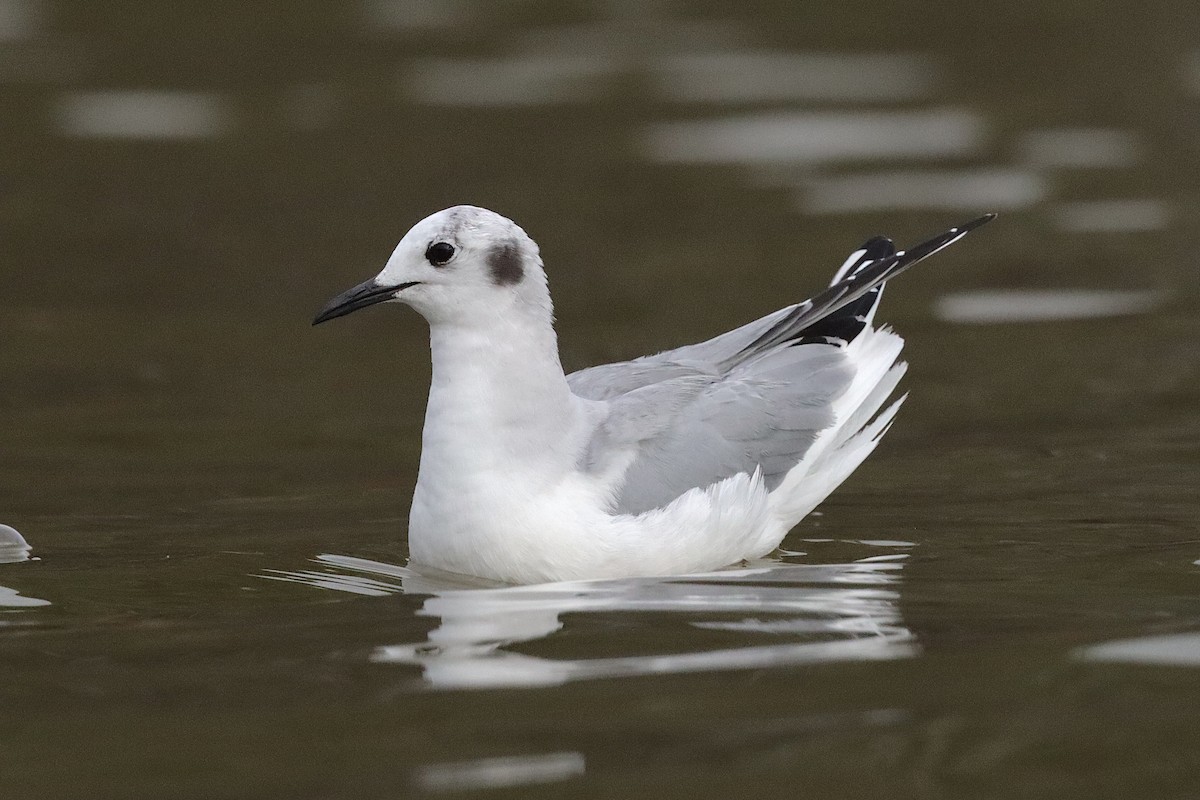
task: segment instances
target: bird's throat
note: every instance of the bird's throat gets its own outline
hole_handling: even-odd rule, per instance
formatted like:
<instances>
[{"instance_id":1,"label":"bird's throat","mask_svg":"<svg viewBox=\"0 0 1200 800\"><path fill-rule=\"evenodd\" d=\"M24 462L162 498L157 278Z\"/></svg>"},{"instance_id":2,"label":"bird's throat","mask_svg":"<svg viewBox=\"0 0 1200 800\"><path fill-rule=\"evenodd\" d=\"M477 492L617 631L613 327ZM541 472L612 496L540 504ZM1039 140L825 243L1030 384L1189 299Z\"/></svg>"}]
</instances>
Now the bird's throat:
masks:
<instances>
[{"instance_id":1,"label":"bird's throat","mask_svg":"<svg viewBox=\"0 0 1200 800\"><path fill-rule=\"evenodd\" d=\"M430 452L439 452L461 463L440 465L439 471L456 468L471 470L511 470L514 464L534 465L557 460L579 412L577 398L571 393L559 362L556 338L549 324L542 329L516 324L501 330L436 325L431 327L432 378L423 437L423 469Z\"/></svg>"}]
</instances>

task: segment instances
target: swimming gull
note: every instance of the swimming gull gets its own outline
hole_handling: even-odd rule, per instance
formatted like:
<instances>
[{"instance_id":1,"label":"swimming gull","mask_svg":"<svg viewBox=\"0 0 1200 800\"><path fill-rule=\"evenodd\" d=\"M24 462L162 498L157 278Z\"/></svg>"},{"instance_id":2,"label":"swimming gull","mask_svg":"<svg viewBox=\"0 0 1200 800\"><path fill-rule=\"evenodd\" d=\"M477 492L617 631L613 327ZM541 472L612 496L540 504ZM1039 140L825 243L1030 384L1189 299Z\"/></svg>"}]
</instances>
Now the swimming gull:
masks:
<instances>
[{"instance_id":1,"label":"swimming gull","mask_svg":"<svg viewBox=\"0 0 1200 800\"><path fill-rule=\"evenodd\" d=\"M872 452L905 398L882 408L905 372L900 335L872 323L885 281L994 218L991 214L960 225L906 251L895 251L890 239L874 237L849 256L827 289L809 299L704 342L624 362L598 366L565 375L560 363L547 280L537 245L517 224L486 209L463 204L422 219L402 238L380 274L332 299L317 315L314 325L378 303L402 301L429 321L432 373L418 477L410 511L409 542L413 564L513 583L673 574L710 570L769 553Z\"/></svg>"}]
</instances>

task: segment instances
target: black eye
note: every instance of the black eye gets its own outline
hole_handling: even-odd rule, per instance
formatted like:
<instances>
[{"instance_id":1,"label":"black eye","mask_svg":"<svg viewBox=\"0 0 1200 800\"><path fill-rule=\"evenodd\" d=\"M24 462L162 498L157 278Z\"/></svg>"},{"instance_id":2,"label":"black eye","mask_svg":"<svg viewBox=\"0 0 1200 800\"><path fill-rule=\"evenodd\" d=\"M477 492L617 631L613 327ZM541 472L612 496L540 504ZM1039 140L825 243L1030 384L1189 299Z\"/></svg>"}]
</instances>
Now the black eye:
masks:
<instances>
[{"instance_id":1,"label":"black eye","mask_svg":"<svg viewBox=\"0 0 1200 800\"><path fill-rule=\"evenodd\" d=\"M447 263L454 256L455 252L454 246L446 242L436 242L429 245L425 253L425 257L433 266L441 266Z\"/></svg>"}]
</instances>

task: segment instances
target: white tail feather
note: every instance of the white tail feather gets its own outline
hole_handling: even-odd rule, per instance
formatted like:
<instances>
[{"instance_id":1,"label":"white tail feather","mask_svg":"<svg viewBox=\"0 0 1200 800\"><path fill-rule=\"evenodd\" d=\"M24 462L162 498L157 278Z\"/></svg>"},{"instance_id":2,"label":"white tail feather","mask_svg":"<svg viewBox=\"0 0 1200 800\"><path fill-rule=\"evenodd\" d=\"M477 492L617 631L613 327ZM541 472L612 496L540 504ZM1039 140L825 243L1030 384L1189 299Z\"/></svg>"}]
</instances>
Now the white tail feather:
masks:
<instances>
[{"instance_id":1,"label":"white tail feather","mask_svg":"<svg viewBox=\"0 0 1200 800\"><path fill-rule=\"evenodd\" d=\"M879 410L894 390L907 369L907 364L897 361L903 345L901 337L887 329L876 330L867 328L845 350L857 372L848 389L833 405L837 423L820 435L802 461L789 471L770 497L775 516L789 528L797 523L846 480L874 449L887 429L905 398L901 397L881 412Z\"/></svg>"}]
</instances>

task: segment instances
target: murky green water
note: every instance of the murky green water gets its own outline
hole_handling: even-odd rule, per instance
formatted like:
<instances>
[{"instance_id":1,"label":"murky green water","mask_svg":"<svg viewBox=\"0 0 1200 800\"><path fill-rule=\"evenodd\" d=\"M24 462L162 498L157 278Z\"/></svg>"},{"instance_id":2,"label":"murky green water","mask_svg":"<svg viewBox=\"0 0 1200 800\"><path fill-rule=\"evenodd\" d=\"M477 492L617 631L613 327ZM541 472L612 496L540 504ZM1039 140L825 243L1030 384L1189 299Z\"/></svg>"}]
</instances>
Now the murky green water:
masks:
<instances>
[{"instance_id":1,"label":"murky green water","mask_svg":"<svg viewBox=\"0 0 1200 800\"><path fill-rule=\"evenodd\" d=\"M903 3L688 5L398 3L278 4L81 4L0 1L0 520L26 536L36 560L0 564L0 794L7 798L386 798L474 792L482 796L1191 797L1200 785L1200 329L1193 234L1200 217L1200 36L1190 3ZM428 375L423 323L391 307L311 331L310 316L330 295L378 271L398 236L425 213L460 201L489 206L518 220L542 246L555 292L564 360L570 369L705 337L809 294L868 235L887 232L903 244L989 209L1002 218L891 287L880 315L906 335L911 397L880 450L768 561L714 576L518 588L479 587L406 570L405 528ZM1093 318L997 322L995 290L1108 290L1108 300L1056 294L1049 305ZM1007 315L1039 307L1028 295L999 302Z\"/></svg>"}]
</instances>

